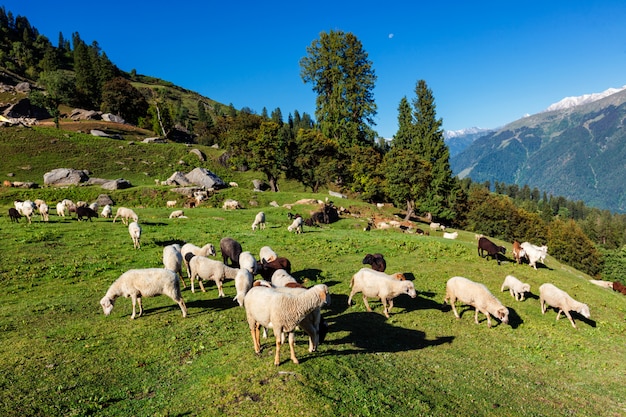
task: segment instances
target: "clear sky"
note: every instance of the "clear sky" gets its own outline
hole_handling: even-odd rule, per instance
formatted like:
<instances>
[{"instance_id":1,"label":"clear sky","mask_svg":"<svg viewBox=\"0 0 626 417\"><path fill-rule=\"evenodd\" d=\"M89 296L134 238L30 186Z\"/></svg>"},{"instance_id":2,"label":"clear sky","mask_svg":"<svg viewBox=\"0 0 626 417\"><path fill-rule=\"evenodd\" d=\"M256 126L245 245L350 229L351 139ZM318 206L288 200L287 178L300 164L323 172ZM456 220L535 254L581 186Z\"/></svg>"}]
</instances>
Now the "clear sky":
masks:
<instances>
[{"instance_id":1,"label":"clear sky","mask_svg":"<svg viewBox=\"0 0 626 417\"><path fill-rule=\"evenodd\" d=\"M542 110L565 97L592 93L626 85L626 0L607 0L393 1L247 1L183 0L179 2L158 0L109 0L105 2L68 2L48 0L7 0L2 2L7 12L23 16L56 46L60 31L67 40L76 31L87 44L96 41L114 64L121 69L161 78L236 108L248 107L260 114L264 106L270 112L279 106L284 117L296 110L315 116L315 96L309 84L304 84L300 76L299 60L306 55L306 48L324 32L339 30L352 33L359 39L373 64L377 79L374 96L378 109L375 128L381 136L391 138L397 131L397 108L402 97L414 99L417 80L424 79L435 97L437 116L442 119L444 130L456 130L471 127L494 128Z\"/></svg>"}]
</instances>

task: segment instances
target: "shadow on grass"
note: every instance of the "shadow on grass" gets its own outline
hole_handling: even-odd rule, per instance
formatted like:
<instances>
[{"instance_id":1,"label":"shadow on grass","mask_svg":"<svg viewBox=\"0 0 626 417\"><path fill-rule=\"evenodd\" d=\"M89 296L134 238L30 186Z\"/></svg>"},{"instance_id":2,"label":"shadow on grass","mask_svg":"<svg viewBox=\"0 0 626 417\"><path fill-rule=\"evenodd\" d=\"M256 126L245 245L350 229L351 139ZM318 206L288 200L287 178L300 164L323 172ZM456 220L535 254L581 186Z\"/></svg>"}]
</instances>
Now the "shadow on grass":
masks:
<instances>
[{"instance_id":1,"label":"shadow on grass","mask_svg":"<svg viewBox=\"0 0 626 417\"><path fill-rule=\"evenodd\" d=\"M177 244L181 246L181 247L186 243L184 240L176 239L171 239L169 240L155 240L154 243L155 245L163 247L168 246L173 244Z\"/></svg>"},{"instance_id":2,"label":"shadow on grass","mask_svg":"<svg viewBox=\"0 0 626 417\"><path fill-rule=\"evenodd\" d=\"M522 319L513 308L507 306L509 313L508 318L509 324L514 330L518 327L523 323ZM471 321L474 322L475 309L468 305L457 305L457 311L461 320L466 312L471 316ZM504 325L501 321L491 315L492 327L496 327ZM451 305L446 304L441 304L441 312L448 313L452 311ZM478 320L479 324L483 324L483 322L487 322L486 316L479 312L478 316Z\"/></svg>"}]
</instances>

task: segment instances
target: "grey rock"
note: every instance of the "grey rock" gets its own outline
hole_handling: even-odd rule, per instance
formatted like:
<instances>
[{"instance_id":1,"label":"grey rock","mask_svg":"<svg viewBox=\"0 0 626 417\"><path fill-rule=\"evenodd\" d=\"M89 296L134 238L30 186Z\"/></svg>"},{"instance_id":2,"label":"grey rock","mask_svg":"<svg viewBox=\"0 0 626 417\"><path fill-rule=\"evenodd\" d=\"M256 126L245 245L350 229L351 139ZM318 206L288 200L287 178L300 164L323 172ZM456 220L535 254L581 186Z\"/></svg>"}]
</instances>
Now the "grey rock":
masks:
<instances>
[{"instance_id":1,"label":"grey rock","mask_svg":"<svg viewBox=\"0 0 626 417\"><path fill-rule=\"evenodd\" d=\"M132 184L128 181L124 179L120 178L105 183L101 186L103 189L110 190L124 189L132 187Z\"/></svg>"},{"instance_id":2,"label":"grey rock","mask_svg":"<svg viewBox=\"0 0 626 417\"><path fill-rule=\"evenodd\" d=\"M207 170L208 169L198 167L193 170L185 175L190 182L196 185L203 187L207 189L214 188L222 188L226 186L225 182L215 174Z\"/></svg>"},{"instance_id":3,"label":"grey rock","mask_svg":"<svg viewBox=\"0 0 626 417\"><path fill-rule=\"evenodd\" d=\"M61 186L78 185L85 182L89 179L87 171L83 170L78 170L67 168L58 168L44 174L44 185L57 186Z\"/></svg>"}]
</instances>

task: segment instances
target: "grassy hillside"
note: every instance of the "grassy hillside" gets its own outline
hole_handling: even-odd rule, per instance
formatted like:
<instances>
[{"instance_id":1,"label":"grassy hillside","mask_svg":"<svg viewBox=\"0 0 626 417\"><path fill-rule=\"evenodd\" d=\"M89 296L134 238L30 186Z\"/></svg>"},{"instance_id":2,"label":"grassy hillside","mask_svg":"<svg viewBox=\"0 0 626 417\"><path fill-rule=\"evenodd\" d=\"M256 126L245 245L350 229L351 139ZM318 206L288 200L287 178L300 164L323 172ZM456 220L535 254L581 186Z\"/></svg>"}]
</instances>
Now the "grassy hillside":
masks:
<instances>
[{"instance_id":1,"label":"grassy hillside","mask_svg":"<svg viewBox=\"0 0 626 417\"><path fill-rule=\"evenodd\" d=\"M329 226L306 228L302 236L288 233L287 205L305 197L324 199L326 194L312 195L289 183L281 193L256 193L243 186L220 191L218 199L235 198L244 203L244 210L223 211L215 201L185 212L189 218L170 220L164 202L172 196L166 187L153 187L153 178L164 178L177 168L177 162L190 156L185 145L128 145L128 140L99 139L42 129L9 129L12 135L26 139L17 144L1 135L2 148L1 173L15 172L14 180L39 181L45 171L58 166L89 169L98 177L125 177L138 186L114 193L114 198L136 209L143 228L142 249L134 250L126 227L107 218L84 222L51 216L51 222L11 223L5 214L15 196L57 201L64 196L89 200L102 192L98 188L3 190L0 199L0 282L4 289L0 311L0 414L7 416L153 416L178 415L201 416L277 415L358 416L402 415L419 416L481 415L486 416L622 416L626 411L623 358L626 354L626 297L588 283L588 277L548 257L546 267L536 270L510 262L497 263L477 256L474 235L460 230L458 241L444 240L438 232L426 237L403 233L396 229L363 231L369 216L394 217L394 209L379 210L356 200L340 201L354 213ZM236 306L233 281L225 282L226 298L218 298L215 285L207 285L207 293L182 290L190 315L183 319L177 305L166 296L144 299L144 316L130 321L131 307L129 299L118 299L111 316L104 317L99 302L111 283L127 269L161 266L162 247L173 242L217 243L226 235L234 238L255 255L264 244L291 260L294 276L309 285L324 283L330 287L332 304L322 312L329 325L329 334L317 352L308 353L306 337L298 331L296 351L301 365L292 364L284 347L279 368L273 365L274 338L262 340L262 354L255 355L243 308ZM348 307L350 277L361 268L364 254L373 252L384 253L389 272L401 271L416 284L417 298L397 297L390 319L384 319L380 302L371 300L374 312L366 312L359 293ZM460 321L443 302L446 280L457 274L482 282L510 309L510 325L497 324L489 330L483 315L478 326L473 323L473 310L461 306ZM550 281L590 307L591 320L575 315L578 331L552 310L541 315L537 287ZM520 303L498 290L507 273L531 285L532 296ZM258 209L266 212L268 229L254 232L249 227ZM218 174L242 184L256 174L222 171ZM47 146L72 147L65 159L45 150ZM307 213L316 207L295 205L290 211ZM20 147L32 156L23 159L14 147ZM140 172L115 167L146 166ZM214 160L220 151L203 149ZM84 144L96 140L96 150ZM275 200L281 207L269 206Z\"/></svg>"}]
</instances>

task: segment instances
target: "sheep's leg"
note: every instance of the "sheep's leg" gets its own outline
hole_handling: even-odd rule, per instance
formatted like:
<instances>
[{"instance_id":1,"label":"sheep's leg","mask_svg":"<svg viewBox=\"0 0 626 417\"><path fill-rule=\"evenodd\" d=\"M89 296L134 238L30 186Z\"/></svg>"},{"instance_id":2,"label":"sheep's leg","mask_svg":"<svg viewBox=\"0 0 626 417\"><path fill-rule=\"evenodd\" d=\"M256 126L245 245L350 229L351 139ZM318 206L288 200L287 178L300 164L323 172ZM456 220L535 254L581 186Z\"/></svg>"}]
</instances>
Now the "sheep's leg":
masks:
<instances>
[{"instance_id":1,"label":"sheep's leg","mask_svg":"<svg viewBox=\"0 0 626 417\"><path fill-rule=\"evenodd\" d=\"M545 304L545 300L541 299L540 298L540 302L542 313L543 314L545 314L546 308Z\"/></svg>"},{"instance_id":2,"label":"sheep's leg","mask_svg":"<svg viewBox=\"0 0 626 417\"><path fill-rule=\"evenodd\" d=\"M225 297L225 294L223 290L223 284L221 280L217 280L216 283L217 284L219 297Z\"/></svg>"},{"instance_id":3,"label":"sheep's leg","mask_svg":"<svg viewBox=\"0 0 626 417\"><path fill-rule=\"evenodd\" d=\"M367 298L364 294L363 296L363 300L366 307L366 309L369 313L370 312L373 310L370 307L369 302L368 304Z\"/></svg>"},{"instance_id":4,"label":"sheep's leg","mask_svg":"<svg viewBox=\"0 0 626 417\"><path fill-rule=\"evenodd\" d=\"M136 306L137 298L135 295L131 295L132 308L132 312L131 319L134 319L136 315Z\"/></svg>"},{"instance_id":5,"label":"sheep's leg","mask_svg":"<svg viewBox=\"0 0 626 417\"><path fill-rule=\"evenodd\" d=\"M387 305L387 301L386 298L382 297L381 297L381 301L383 305L383 312L386 318L390 318Z\"/></svg>"},{"instance_id":6,"label":"sheep's leg","mask_svg":"<svg viewBox=\"0 0 626 417\"><path fill-rule=\"evenodd\" d=\"M475 324L479 324L478 317L479 310L476 307L475 309Z\"/></svg>"},{"instance_id":7,"label":"sheep's leg","mask_svg":"<svg viewBox=\"0 0 626 417\"><path fill-rule=\"evenodd\" d=\"M387 310L389 313L393 307L393 299L389 300L389 306Z\"/></svg>"},{"instance_id":8,"label":"sheep's leg","mask_svg":"<svg viewBox=\"0 0 626 417\"><path fill-rule=\"evenodd\" d=\"M200 287L202 292L206 292L206 291L203 284L203 278L199 276L197 276L198 283Z\"/></svg>"},{"instance_id":9,"label":"sheep's leg","mask_svg":"<svg viewBox=\"0 0 626 417\"><path fill-rule=\"evenodd\" d=\"M260 353L260 348L259 329L260 325L259 323L255 323L251 328L251 336L253 340L254 349L256 354Z\"/></svg>"},{"instance_id":10,"label":"sheep's leg","mask_svg":"<svg viewBox=\"0 0 626 417\"><path fill-rule=\"evenodd\" d=\"M139 308L139 313L137 317L141 317L142 313L143 313L142 300L141 296L139 296L137 297L137 301Z\"/></svg>"},{"instance_id":11,"label":"sheep's leg","mask_svg":"<svg viewBox=\"0 0 626 417\"><path fill-rule=\"evenodd\" d=\"M562 314L562 309L559 308L557 315L556 320L559 320L560 318L561 312Z\"/></svg>"},{"instance_id":12,"label":"sheep's leg","mask_svg":"<svg viewBox=\"0 0 626 417\"><path fill-rule=\"evenodd\" d=\"M280 349L282 342L282 329L278 328L280 329L274 329L275 333L276 344L274 365L277 366L280 364Z\"/></svg>"},{"instance_id":13,"label":"sheep's leg","mask_svg":"<svg viewBox=\"0 0 626 417\"><path fill-rule=\"evenodd\" d=\"M513 289L510 289L510 294L511 296L516 298L517 300L517 297L516 297L514 292Z\"/></svg>"},{"instance_id":14,"label":"sheep's leg","mask_svg":"<svg viewBox=\"0 0 626 417\"><path fill-rule=\"evenodd\" d=\"M487 327L490 328L491 328L490 312L489 314L489 312L485 312L485 314L487 318Z\"/></svg>"},{"instance_id":15,"label":"sheep's leg","mask_svg":"<svg viewBox=\"0 0 626 417\"><path fill-rule=\"evenodd\" d=\"M182 312L182 316L185 317L187 316L187 309L183 299L181 297L177 302Z\"/></svg>"},{"instance_id":16,"label":"sheep's leg","mask_svg":"<svg viewBox=\"0 0 626 417\"><path fill-rule=\"evenodd\" d=\"M299 364L299 362L295 354L295 333L290 331L289 336L289 342L291 359L294 364Z\"/></svg>"},{"instance_id":17,"label":"sheep's leg","mask_svg":"<svg viewBox=\"0 0 626 417\"><path fill-rule=\"evenodd\" d=\"M448 300L448 301L451 306L452 310L454 314L457 319L460 319L460 317L455 307L456 298L450 297Z\"/></svg>"},{"instance_id":18,"label":"sheep's leg","mask_svg":"<svg viewBox=\"0 0 626 417\"><path fill-rule=\"evenodd\" d=\"M182 281L183 287L184 288L186 288L186 284L183 278L182 272L180 272L178 273L179 277L181 283Z\"/></svg>"},{"instance_id":19,"label":"sheep's leg","mask_svg":"<svg viewBox=\"0 0 626 417\"><path fill-rule=\"evenodd\" d=\"M564 311L564 313L567 317L574 328L577 329L577 327L574 321L569 312L570 311Z\"/></svg>"},{"instance_id":20,"label":"sheep's leg","mask_svg":"<svg viewBox=\"0 0 626 417\"><path fill-rule=\"evenodd\" d=\"M357 292L353 290L350 294L348 300L348 306L351 306L352 299L353 295Z\"/></svg>"}]
</instances>

